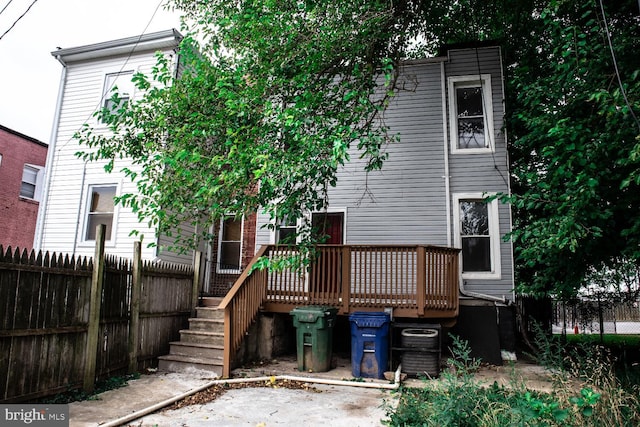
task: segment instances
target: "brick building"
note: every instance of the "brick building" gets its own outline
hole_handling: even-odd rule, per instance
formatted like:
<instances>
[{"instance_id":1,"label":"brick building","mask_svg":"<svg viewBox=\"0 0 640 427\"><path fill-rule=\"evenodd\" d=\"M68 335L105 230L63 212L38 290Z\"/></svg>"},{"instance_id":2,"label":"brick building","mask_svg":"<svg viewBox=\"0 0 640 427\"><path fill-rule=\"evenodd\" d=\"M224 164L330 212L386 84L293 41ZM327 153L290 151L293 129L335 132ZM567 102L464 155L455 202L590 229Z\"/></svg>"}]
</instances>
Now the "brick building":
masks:
<instances>
[{"instance_id":1,"label":"brick building","mask_svg":"<svg viewBox=\"0 0 640 427\"><path fill-rule=\"evenodd\" d=\"M0 125L0 244L5 248L9 246L29 249L33 247L35 229L39 205L42 194L44 170L48 146L41 141Z\"/></svg>"}]
</instances>

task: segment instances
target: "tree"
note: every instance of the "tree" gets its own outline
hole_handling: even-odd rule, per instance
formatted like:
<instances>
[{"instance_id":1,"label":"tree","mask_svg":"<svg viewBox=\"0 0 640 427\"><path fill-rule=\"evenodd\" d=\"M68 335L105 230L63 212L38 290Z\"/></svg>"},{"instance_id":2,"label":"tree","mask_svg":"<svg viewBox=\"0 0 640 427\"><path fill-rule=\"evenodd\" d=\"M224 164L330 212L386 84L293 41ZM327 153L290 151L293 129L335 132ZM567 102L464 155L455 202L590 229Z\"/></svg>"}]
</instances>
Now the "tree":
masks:
<instances>
[{"instance_id":1,"label":"tree","mask_svg":"<svg viewBox=\"0 0 640 427\"><path fill-rule=\"evenodd\" d=\"M526 292L573 296L585 282L588 272L614 266L620 257L637 263L640 225L637 210L640 206L638 155L640 128L637 115L640 110L640 63L636 53L640 47L638 5L631 1L619 2L604 9L599 1L582 1L550 2L531 16L530 35L536 42L530 46L528 55L519 55L509 79L509 91L515 98L511 100L509 128L513 142L511 149L514 196L505 198L513 203L515 211L515 233L519 280Z\"/></svg>"},{"instance_id":2,"label":"tree","mask_svg":"<svg viewBox=\"0 0 640 427\"><path fill-rule=\"evenodd\" d=\"M138 185L139 195L123 195L119 200L168 234L182 221L197 223L205 239L208 228L224 214L265 210L273 220L303 218L306 211L326 208L326 190L335 183L337 169L349 159L349 149L355 147L367 158L369 171L383 166L385 145L393 142L380 113L394 92L395 67L403 58L432 55L440 44L494 39L504 47L507 94L507 130L511 143L513 194L501 197L514 205L517 281L524 292L573 295L583 283L586 273L622 257L636 263L640 255L640 217L633 211L638 208L640 146L638 121L640 84L638 7L634 0L625 0L605 5L599 0L514 0L510 1L450 0L292 0L212 1L174 0L174 6L184 11L186 21L195 23L181 50L185 73L174 81L161 58L153 82L136 75L138 86L149 90L141 102L126 105L116 112L102 111L103 120L110 123L115 136L107 138L86 129L78 138L89 147L84 156L105 159L129 156L139 168L129 172ZM315 241L307 223L300 232L309 249ZM190 243L193 236L176 236Z\"/></svg>"}]
</instances>

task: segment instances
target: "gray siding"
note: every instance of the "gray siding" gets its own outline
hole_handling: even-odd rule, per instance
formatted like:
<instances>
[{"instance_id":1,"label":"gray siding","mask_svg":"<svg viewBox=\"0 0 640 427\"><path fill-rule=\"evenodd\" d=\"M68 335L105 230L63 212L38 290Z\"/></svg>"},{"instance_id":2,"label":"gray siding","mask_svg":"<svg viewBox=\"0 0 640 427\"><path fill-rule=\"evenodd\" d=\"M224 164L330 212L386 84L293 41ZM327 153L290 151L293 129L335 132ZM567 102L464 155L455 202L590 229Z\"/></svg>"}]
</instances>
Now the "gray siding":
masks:
<instances>
[{"instance_id":1,"label":"gray siding","mask_svg":"<svg viewBox=\"0 0 640 427\"><path fill-rule=\"evenodd\" d=\"M388 146L389 159L385 163L382 170L368 174L363 171L364 161L359 159L359 154L352 148L352 161L339 171L337 187L331 189L329 195L330 210L346 210L346 244L423 244L444 245L454 241L452 193L508 192L508 170L505 138L502 132L504 109L500 52L498 48L484 48L477 51L473 49L450 51L448 58L413 62L404 65L401 72L400 87L404 87L392 101L385 114L385 121L391 128L391 134L400 133L401 141ZM448 109L443 124L443 104L447 109L447 76L477 74L479 61L481 74L491 74L496 151L490 154L452 154L449 143ZM499 279L466 281L465 290L500 297L512 298L513 281L511 243L501 243L501 270ZM270 231L260 227L269 220L263 215L258 215L257 247L270 242ZM508 206L499 205L500 235L510 231L510 210ZM445 182L445 154L449 160L450 192L447 196ZM447 203L451 214L447 219Z\"/></svg>"}]
</instances>

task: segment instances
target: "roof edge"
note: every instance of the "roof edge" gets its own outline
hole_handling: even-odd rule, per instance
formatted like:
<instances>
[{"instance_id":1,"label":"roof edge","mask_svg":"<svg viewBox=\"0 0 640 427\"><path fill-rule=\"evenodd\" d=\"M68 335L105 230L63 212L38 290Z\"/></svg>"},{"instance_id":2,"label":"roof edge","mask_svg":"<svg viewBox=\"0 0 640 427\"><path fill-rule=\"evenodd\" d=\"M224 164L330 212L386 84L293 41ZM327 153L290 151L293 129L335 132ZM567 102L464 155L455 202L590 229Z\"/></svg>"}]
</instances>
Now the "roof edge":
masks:
<instances>
[{"instance_id":1,"label":"roof edge","mask_svg":"<svg viewBox=\"0 0 640 427\"><path fill-rule=\"evenodd\" d=\"M51 52L51 55L65 62L74 61L126 53L130 53L134 51L150 50L152 49L166 47L173 45L177 46L183 38L183 35L175 28L167 30L97 43L68 48L60 49Z\"/></svg>"},{"instance_id":2,"label":"roof edge","mask_svg":"<svg viewBox=\"0 0 640 427\"><path fill-rule=\"evenodd\" d=\"M2 125L0 125L0 130L2 130L6 132L24 139L42 146L46 148L48 148L48 144L45 143L33 137L31 137L22 133Z\"/></svg>"}]
</instances>

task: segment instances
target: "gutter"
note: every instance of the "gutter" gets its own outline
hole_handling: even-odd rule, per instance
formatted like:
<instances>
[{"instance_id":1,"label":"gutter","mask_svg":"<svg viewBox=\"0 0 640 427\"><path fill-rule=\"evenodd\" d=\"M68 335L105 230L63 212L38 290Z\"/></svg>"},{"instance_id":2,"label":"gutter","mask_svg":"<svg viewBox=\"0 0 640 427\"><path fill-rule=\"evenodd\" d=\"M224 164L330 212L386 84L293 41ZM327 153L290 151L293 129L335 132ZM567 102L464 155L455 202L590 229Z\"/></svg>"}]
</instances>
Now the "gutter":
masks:
<instances>
[{"instance_id":1,"label":"gutter","mask_svg":"<svg viewBox=\"0 0 640 427\"><path fill-rule=\"evenodd\" d=\"M174 397L168 399L120 418L101 424L100 427L117 427L138 419L144 416L157 411L178 401L211 387L215 385L224 384L235 384L265 382L280 380L296 381L308 383L367 388L374 388L388 390L398 390L401 384L401 366L398 366L394 378L394 383L373 383L349 381L286 375L270 376L266 376L251 378L221 379L212 381Z\"/></svg>"},{"instance_id":2,"label":"gutter","mask_svg":"<svg viewBox=\"0 0 640 427\"><path fill-rule=\"evenodd\" d=\"M44 225L47 213L47 208L50 191L50 185L55 155L63 97L66 84L67 74L67 65L61 57L54 52L54 56L63 66L59 87L58 96L56 103L56 110L52 127L45 168L44 190L42 199L40 202L38 214L36 222L36 229L34 235L34 250L41 250L44 236Z\"/></svg>"}]
</instances>

